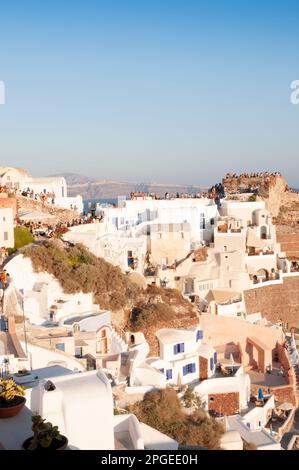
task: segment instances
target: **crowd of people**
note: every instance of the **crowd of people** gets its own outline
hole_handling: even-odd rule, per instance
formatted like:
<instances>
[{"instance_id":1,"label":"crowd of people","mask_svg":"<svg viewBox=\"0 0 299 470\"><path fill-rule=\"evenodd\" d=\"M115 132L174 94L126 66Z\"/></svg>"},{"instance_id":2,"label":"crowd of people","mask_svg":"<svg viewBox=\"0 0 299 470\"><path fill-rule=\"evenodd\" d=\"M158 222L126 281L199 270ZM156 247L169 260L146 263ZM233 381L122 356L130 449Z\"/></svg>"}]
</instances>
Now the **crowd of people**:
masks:
<instances>
[{"instance_id":1,"label":"crowd of people","mask_svg":"<svg viewBox=\"0 0 299 470\"><path fill-rule=\"evenodd\" d=\"M188 192L182 193L177 192L175 193L166 192L163 197L159 193L145 192L130 192L130 200L146 200L150 199L155 200L161 200L182 199L197 198L195 199L202 198L213 198L215 194L220 188L221 182L219 185L215 185L211 190L205 192L187 193Z\"/></svg>"},{"instance_id":2,"label":"crowd of people","mask_svg":"<svg viewBox=\"0 0 299 470\"><path fill-rule=\"evenodd\" d=\"M101 217L93 217L90 213L80 218L76 218L68 222L47 223L48 222L34 221L30 220L28 221L24 221L17 217L15 221L17 226L25 227L30 231L33 236L45 236L48 238L55 238L60 235L67 232L70 227L86 224L95 223L103 218Z\"/></svg>"},{"instance_id":3,"label":"crowd of people","mask_svg":"<svg viewBox=\"0 0 299 470\"><path fill-rule=\"evenodd\" d=\"M239 174L233 173L226 173L225 178L226 179L231 178L229 179L250 178L259 178L276 177L280 177L282 176L280 172L253 172L249 173L242 173L238 175Z\"/></svg>"},{"instance_id":4,"label":"crowd of people","mask_svg":"<svg viewBox=\"0 0 299 470\"><path fill-rule=\"evenodd\" d=\"M29 198L38 201L42 202L43 205L47 204L51 204L54 205L55 203L55 197L56 197L54 192L48 192L44 191L39 193L35 193L33 190L28 187L25 189L10 188L6 186L0 186L0 193L8 193L13 194L17 196L21 196Z\"/></svg>"}]
</instances>

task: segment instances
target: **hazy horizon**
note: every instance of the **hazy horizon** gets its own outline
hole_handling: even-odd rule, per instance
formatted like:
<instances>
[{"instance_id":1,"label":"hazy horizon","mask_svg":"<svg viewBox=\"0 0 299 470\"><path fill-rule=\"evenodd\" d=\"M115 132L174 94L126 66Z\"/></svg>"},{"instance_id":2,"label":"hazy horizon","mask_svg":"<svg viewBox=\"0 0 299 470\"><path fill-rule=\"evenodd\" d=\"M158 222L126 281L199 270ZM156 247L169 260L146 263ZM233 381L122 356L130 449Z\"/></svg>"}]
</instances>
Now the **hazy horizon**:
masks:
<instances>
[{"instance_id":1,"label":"hazy horizon","mask_svg":"<svg viewBox=\"0 0 299 470\"><path fill-rule=\"evenodd\" d=\"M34 176L72 172L100 179L181 184L205 186L219 181L226 172L281 171L291 186L299 186L298 149L299 106L290 104L290 83L299 78L298 54L299 48L299 4L293 0L282 2L258 1L216 0L211 4L203 0L148 2L109 0L75 0L70 4L60 2L12 1L1 6L0 53L0 80L5 83L5 104L0 106L0 166L26 167Z\"/></svg>"}]
</instances>

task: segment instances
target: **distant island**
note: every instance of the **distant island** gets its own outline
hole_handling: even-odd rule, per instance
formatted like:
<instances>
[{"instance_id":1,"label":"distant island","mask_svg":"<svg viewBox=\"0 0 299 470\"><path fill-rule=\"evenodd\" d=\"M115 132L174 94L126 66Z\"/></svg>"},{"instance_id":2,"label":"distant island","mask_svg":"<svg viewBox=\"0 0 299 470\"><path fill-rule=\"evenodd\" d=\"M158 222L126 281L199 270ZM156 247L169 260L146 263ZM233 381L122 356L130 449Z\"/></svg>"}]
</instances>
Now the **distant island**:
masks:
<instances>
[{"instance_id":1,"label":"distant island","mask_svg":"<svg viewBox=\"0 0 299 470\"><path fill-rule=\"evenodd\" d=\"M147 191L163 195L167 192L172 193L192 193L202 191L207 189L207 187L196 185L184 185L165 183L154 183L132 182L109 180L97 180L86 176L73 173L65 173L58 175L50 175L53 176L63 176L66 180L68 188L68 192L69 196L75 196L80 193L84 199L103 199L116 198L122 195L128 195L132 192Z\"/></svg>"}]
</instances>

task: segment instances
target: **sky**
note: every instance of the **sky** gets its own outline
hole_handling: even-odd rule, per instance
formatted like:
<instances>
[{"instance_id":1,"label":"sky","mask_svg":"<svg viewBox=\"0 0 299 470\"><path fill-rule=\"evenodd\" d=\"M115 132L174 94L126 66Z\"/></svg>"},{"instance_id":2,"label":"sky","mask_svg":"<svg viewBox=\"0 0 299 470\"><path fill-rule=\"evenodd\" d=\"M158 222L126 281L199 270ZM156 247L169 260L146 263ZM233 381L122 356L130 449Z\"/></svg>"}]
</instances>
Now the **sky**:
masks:
<instances>
[{"instance_id":1,"label":"sky","mask_svg":"<svg viewBox=\"0 0 299 470\"><path fill-rule=\"evenodd\" d=\"M245 0L241 2L236 0L149 0L71 0L62 2L57 0L11 0L0 4L0 79L5 85L5 104L0 106L0 166L17 166L26 168L35 176L74 172L99 179L208 185L219 181L225 172L276 170L283 173L291 185L299 187L299 107L290 103L290 83L299 78L299 1Z\"/></svg>"}]
</instances>

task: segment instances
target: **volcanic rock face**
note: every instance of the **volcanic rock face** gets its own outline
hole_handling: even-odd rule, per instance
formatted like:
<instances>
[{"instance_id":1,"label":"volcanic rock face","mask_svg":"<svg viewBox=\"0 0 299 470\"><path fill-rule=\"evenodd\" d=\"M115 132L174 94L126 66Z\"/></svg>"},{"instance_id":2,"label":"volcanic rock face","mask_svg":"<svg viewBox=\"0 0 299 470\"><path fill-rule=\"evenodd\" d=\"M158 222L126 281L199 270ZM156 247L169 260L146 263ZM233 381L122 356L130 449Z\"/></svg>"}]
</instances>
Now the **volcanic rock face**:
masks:
<instances>
[{"instance_id":1,"label":"volcanic rock face","mask_svg":"<svg viewBox=\"0 0 299 470\"><path fill-rule=\"evenodd\" d=\"M223 184L227 193L257 189L258 191L258 196L265 200L266 207L271 213L277 225L292 225L294 228L299 220L299 194L290 190L287 182L284 177L280 175L271 174L267 176L250 176L243 175L235 177L231 176L223 177Z\"/></svg>"}]
</instances>

